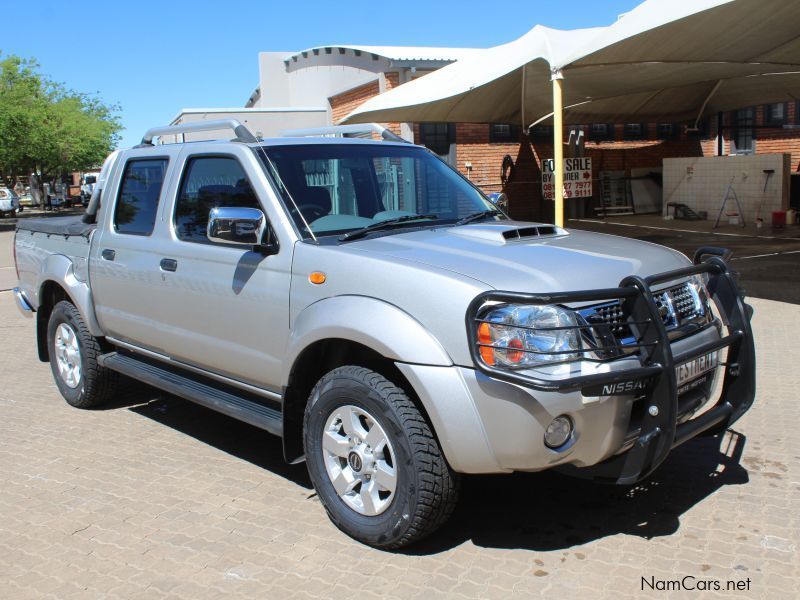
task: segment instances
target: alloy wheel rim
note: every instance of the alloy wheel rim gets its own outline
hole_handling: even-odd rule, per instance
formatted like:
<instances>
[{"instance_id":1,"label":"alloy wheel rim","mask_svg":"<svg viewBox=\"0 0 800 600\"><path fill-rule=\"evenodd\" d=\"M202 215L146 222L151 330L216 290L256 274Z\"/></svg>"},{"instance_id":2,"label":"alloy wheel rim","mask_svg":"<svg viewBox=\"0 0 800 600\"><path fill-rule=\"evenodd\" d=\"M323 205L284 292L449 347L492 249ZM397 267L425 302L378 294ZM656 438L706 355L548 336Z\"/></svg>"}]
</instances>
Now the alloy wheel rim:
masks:
<instances>
[{"instance_id":1,"label":"alloy wheel rim","mask_svg":"<svg viewBox=\"0 0 800 600\"><path fill-rule=\"evenodd\" d=\"M65 323L60 323L56 330L54 345L57 366L61 379L66 385L72 389L77 388L80 384L82 375L81 366L81 355L77 335L73 328L69 325Z\"/></svg>"},{"instance_id":2,"label":"alloy wheel rim","mask_svg":"<svg viewBox=\"0 0 800 600\"><path fill-rule=\"evenodd\" d=\"M392 502L397 486L397 475L394 451L389 437L375 418L362 408L352 405L337 407L328 418L322 433L322 453L327 474L337 494L348 507L360 514L367 516L376 516L384 512Z\"/></svg>"}]
</instances>

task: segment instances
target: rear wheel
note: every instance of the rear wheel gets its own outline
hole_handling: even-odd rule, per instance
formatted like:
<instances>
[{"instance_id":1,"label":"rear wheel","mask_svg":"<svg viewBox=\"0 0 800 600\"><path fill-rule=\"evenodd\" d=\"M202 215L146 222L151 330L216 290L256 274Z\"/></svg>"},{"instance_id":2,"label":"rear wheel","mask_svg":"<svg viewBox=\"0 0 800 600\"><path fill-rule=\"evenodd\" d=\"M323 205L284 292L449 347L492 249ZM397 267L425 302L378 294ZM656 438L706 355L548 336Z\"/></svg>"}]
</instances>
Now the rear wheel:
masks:
<instances>
[{"instance_id":1,"label":"rear wheel","mask_svg":"<svg viewBox=\"0 0 800 600\"><path fill-rule=\"evenodd\" d=\"M379 374L363 367L347 366L332 370L318 382L311 394L306 410L304 425L304 441L307 466L316 490L332 521L349 536L372 546L387 549L399 548L416 542L439 528L452 513L458 495L458 478L446 462L437 441L424 417L404 391Z\"/></svg>"},{"instance_id":2,"label":"rear wheel","mask_svg":"<svg viewBox=\"0 0 800 600\"><path fill-rule=\"evenodd\" d=\"M48 325L48 346L51 369L56 383L63 397L70 405L80 408L91 408L103 404L113 396L117 388L119 377L116 373L100 366L97 361L102 352L98 339L92 336L78 310L69 301L61 301L53 308Z\"/></svg>"}]
</instances>

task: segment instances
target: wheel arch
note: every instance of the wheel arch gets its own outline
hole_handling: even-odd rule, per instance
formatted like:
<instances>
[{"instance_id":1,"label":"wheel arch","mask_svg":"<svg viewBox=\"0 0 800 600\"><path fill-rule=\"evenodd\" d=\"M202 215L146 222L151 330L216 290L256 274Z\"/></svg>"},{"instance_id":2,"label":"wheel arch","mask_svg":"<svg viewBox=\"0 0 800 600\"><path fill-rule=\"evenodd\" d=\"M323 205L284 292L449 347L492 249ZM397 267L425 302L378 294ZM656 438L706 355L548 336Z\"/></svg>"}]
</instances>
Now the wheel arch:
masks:
<instances>
[{"instance_id":1,"label":"wheel arch","mask_svg":"<svg viewBox=\"0 0 800 600\"><path fill-rule=\"evenodd\" d=\"M411 383L396 365L394 360L386 357L374 349L353 340L341 338L326 338L314 342L305 348L300 353L292 365L287 384L283 389L283 448L286 461L292 463L300 461L303 457L303 421L306 405L314 385L327 373L341 366L352 365L364 367L379 373L406 392L426 418L432 431L436 434L425 407L416 393Z\"/></svg>"},{"instance_id":2,"label":"wheel arch","mask_svg":"<svg viewBox=\"0 0 800 600\"><path fill-rule=\"evenodd\" d=\"M410 383L394 363L401 362L450 366L453 362L438 340L418 321L401 309L384 301L362 296L336 296L319 301L308 306L295 318L288 346L283 390L284 452L286 460L293 463L302 457L302 419L308 397L315 383L326 373L335 368L349 364L370 368L382 374L404 389L427 417L427 413Z\"/></svg>"},{"instance_id":3,"label":"wheel arch","mask_svg":"<svg viewBox=\"0 0 800 600\"><path fill-rule=\"evenodd\" d=\"M327 339L340 339L352 341L372 349L388 359L410 363L449 366L454 363L441 343L414 317L397 306L384 301L363 296L343 295L324 299L311 304L299 313L293 321L287 352L286 364L293 365L300 353L317 341Z\"/></svg>"},{"instance_id":4,"label":"wheel arch","mask_svg":"<svg viewBox=\"0 0 800 600\"><path fill-rule=\"evenodd\" d=\"M35 295L36 309L38 358L43 362L47 362L49 358L49 352L47 342L47 328L51 313L56 304L63 300L69 301L78 310L92 335L96 337L102 337L103 333L97 321L93 308L91 293L87 282L80 281L74 274L72 261L64 255L51 255L46 261L39 280Z\"/></svg>"}]
</instances>

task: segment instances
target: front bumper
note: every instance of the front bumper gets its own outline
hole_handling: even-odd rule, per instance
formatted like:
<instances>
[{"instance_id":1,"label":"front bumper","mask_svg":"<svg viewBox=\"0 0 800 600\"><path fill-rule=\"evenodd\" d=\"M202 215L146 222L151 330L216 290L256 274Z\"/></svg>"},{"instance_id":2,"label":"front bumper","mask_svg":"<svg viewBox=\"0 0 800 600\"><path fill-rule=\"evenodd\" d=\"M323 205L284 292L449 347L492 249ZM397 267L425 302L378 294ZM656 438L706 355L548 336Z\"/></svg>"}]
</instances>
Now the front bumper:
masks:
<instances>
[{"instance_id":1,"label":"front bumper","mask_svg":"<svg viewBox=\"0 0 800 600\"><path fill-rule=\"evenodd\" d=\"M632 368L556 379L547 379L486 365L480 358L478 343L472 346L473 358L480 371L489 377L519 384L539 392L555 392L596 390L612 384L641 383L647 390L645 401L647 409L642 416L636 437L629 450L603 461L584 473L596 478L623 484L633 483L648 475L663 462L672 448L702 433L723 431L743 415L753 403L755 394L755 355L750 319L752 314L723 258L727 254L724 250L704 248L699 251L692 266L644 278L633 276L624 279L617 288L548 295L548 296L495 292L482 293L471 305L466 318L471 340L477 340L478 311L487 301L524 302L535 304L561 304L618 298L627 321L637 334L638 364ZM717 339L697 340L697 335L690 337L696 342L682 348L671 343L658 309L651 287L699 274L708 276L707 289L720 314L726 333ZM722 375L722 391L713 406L695 418L682 421L676 366L727 349Z\"/></svg>"},{"instance_id":2,"label":"front bumper","mask_svg":"<svg viewBox=\"0 0 800 600\"><path fill-rule=\"evenodd\" d=\"M638 354L603 364L603 368L564 377L545 379L527 372L492 368L481 361L477 346L472 350L477 369L398 365L418 393L436 429L446 456L455 470L463 472L497 472L569 466L576 474L619 484L631 484L647 476L662 463L674 447L702 433L709 434L725 430L748 410L755 397L755 354L750 323L751 309L743 302L741 293L720 252L706 249L706 254L717 254L702 263L698 255L693 266L645 278L628 276L618 288L541 296L491 291L476 298L467 315L467 324L474 341L477 311L487 300L556 304L620 298L627 321L638 333ZM709 327L689 337L670 343L650 287L697 274L708 275L707 290L721 317L719 328ZM703 390L711 394L715 378L722 377L720 397L702 400L703 408L686 409L686 394L680 395L676 367L689 360L727 350L726 358L709 376ZM561 414L568 414L575 423L575 435L564 447L553 450L543 444L543 432L550 420ZM641 396L618 394L598 395L603 386L624 385L630 382L647 382Z\"/></svg>"}]
</instances>

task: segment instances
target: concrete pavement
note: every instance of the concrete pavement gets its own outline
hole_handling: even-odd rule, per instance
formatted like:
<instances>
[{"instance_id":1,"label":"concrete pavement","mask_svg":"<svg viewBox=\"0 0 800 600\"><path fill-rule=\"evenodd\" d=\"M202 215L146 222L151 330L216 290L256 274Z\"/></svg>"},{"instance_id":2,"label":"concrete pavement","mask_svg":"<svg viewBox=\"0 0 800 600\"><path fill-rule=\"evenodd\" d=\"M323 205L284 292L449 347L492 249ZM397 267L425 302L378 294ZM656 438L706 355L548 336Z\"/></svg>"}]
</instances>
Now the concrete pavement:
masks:
<instances>
[{"instance_id":1,"label":"concrete pavement","mask_svg":"<svg viewBox=\"0 0 800 600\"><path fill-rule=\"evenodd\" d=\"M800 303L800 225L794 225L775 232L768 226L758 229L753 224L745 228L723 224L718 228L713 228L713 220L693 221L676 220L666 221L658 215L612 216L605 220L593 219L571 219L566 223L567 228L581 229L634 238L670 247L679 250L691 258L696 249L702 246L720 246L733 251L732 267L741 274L740 283L749 296L787 302Z\"/></svg>"},{"instance_id":2,"label":"concrete pavement","mask_svg":"<svg viewBox=\"0 0 800 600\"><path fill-rule=\"evenodd\" d=\"M0 419L0 598L360 598L655 598L678 585L721 587L721 591L685 594L689 597L776 598L793 597L800 586L800 407L800 352L800 306L754 299L759 379L756 406L722 438L698 438L677 449L651 479L633 488L606 487L549 473L466 478L461 502L450 524L429 540L403 553L383 553L355 543L331 526L308 481L304 466L284 466L277 438L179 399L138 391L104 410L82 411L68 407L56 390L48 366L35 360L34 322L19 316L8 293L0 293L0 347L3 356Z\"/></svg>"}]
</instances>

